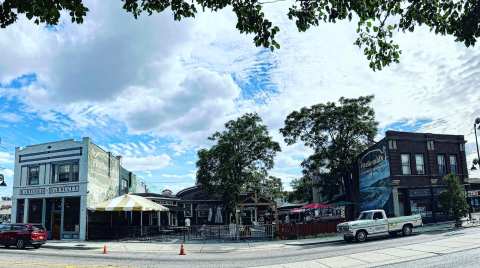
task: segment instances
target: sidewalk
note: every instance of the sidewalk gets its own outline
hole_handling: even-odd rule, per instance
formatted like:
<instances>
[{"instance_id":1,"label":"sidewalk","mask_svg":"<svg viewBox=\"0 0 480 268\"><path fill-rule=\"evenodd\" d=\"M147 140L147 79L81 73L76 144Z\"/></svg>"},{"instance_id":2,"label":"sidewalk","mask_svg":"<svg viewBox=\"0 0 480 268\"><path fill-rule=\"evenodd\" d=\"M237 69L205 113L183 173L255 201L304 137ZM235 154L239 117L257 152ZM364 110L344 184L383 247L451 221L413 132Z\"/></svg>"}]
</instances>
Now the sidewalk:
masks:
<instances>
[{"instance_id":1,"label":"sidewalk","mask_svg":"<svg viewBox=\"0 0 480 268\"><path fill-rule=\"evenodd\" d=\"M381 249L365 252L347 254L339 256L321 258L313 260L290 263L277 265L261 266L257 266L257 268L303 268L307 267L324 268L342 268L375 267L427 258L476 248L480 248L480 244L476 242L480 239L480 233L476 233L462 236L461 232L457 235L448 237L443 239L395 247L391 248Z\"/></svg>"},{"instance_id":2,"label":"sidewalk","mask_svg":"<svg viewBox=\"0 0 480 268\"><path fill-rule=\"evenodd\" d=\"M186 241L185 246L189 252L200 253L225 253L243 251L268 250L279 249L294 246L303 246L339 242L343 241L342 235L333 234L321 237L295 240L280 240L257 242L227 242L229 243L206 241L201 242L195 241L194 242ZM62 249L70 250L89 251L101 251L105 244L109 252L178 252L182 240L173 240L168 242L142 241L52 241L48 241L43 247L45 248L63 250ZM425 225L416 229L415 233L443 232L454 229L454 222L448 222L446 223Z\"/></svg>"}]
</instances>

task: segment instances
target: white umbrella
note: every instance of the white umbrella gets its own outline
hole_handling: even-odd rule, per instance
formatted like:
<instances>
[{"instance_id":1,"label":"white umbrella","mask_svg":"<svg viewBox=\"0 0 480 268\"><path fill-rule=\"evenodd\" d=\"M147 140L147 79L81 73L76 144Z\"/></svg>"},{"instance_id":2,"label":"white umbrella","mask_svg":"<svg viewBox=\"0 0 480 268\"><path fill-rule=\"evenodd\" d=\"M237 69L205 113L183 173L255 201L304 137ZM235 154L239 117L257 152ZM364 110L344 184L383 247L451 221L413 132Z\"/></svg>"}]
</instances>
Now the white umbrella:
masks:
<instances>
[{"instance_id":1,"label":"white umbrella","mask_svg":"<svg viewBox=\"0 0 480 268\"><path fill-rule=\"evenodd\" d=\"M209 222L213 221L212 220L212 216L213 212L212 213L212 208L209 208L208 221Z\"/></svg>"},{"instance_id":2,"label":"white umbrella","mask_svg":"<svg viewBox=\"0 0 480 268\"><path fill-rule=\"evenodd\" d=\"M219 205L217 208L215 219L215 223L222 223L223 221L222 215L221 213L221 209Z\"/></svg>"}]
</instances>

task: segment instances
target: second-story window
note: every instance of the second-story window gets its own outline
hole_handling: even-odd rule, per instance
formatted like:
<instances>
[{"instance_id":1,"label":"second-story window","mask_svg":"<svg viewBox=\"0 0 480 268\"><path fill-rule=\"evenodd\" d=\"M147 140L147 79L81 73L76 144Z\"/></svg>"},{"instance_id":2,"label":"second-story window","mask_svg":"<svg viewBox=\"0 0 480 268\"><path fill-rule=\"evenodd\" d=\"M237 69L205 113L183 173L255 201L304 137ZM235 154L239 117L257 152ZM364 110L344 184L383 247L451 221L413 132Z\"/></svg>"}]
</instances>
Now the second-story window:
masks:
<instances>
[{"instance_id":1,"label":"second-story window","mask_svg":"<svg viewBox=\"0 0 480 268\"><path fill-rule=\"evenodd\" d=\"M78 162L64 162L66 163L62 163L52 164L52 182L55 183L75 182L79 180L79 169Z\"/></svg>"},{"instance_id":2,"label":"second-story window","mask_svg":"<svg viewBox=\"0 0 480 268\"><path fill-rule=\"evenodd\" d=\"M424 161L424 157L423 154L417 154L415 155L416 167L416 173L419 175L424 175L425 173Z\"/></svg>"},{"instance_id":3,"label":"second-story window","mask_svg":"<svg viewBox=\"0 0 480 268\"><path fill-rule=\"evenodd\" d=\"M121 181L121 187L120 185L121 189L121 194L127 194L129 191L128 183L127 179L122 178Z\"/></svg>"},{"instance_id":4,"label":"second-story window","mask_svg":"<svg viewBox=\"0 0 480 268\"><path fill-rule=\"evenodd\" d=\"M444 176L446 174L446 170L445 159L444 155L437 155L438 174L441 176Z\"/></svg>"},{"instance_id":5,"label":"second-story window","mask_svg":"<svg viewBox=\"0 0 480 268\"><path fill-rule=\"evenodd\" d=\"M39 183L39 166L31 166L29 167L28 168L28 184L31 185L38 185Z\"/></svg>"},{"instance_id":6,"label":"second-story window","mask_svg":"<svg viewBox=\"0 0 480 268\"><path fill-rule=\"evenodd\" d=\"M401 158L402 172L403 175L409 175L411 174L410 163L410 155L408 154L401 154Z\"/></svg>"},{"instance_id":7,"label":"second-story window","mask_svg":"<svg viewBox=\"0 0 480 268\"><path fill-rule=\"evenodd\" d=\"M455 155L451 155L449 156L450 166L450 170L451 174L457 174L458 169L457 166L457 159Z\"/></svg>"},{"instance_id":8,"label":"second-story window","mask_svg":"<svg viewBox=\"0 0 480 268\"><path fill-rule=\"evenodd\" d=\"M397 148L396 140L390 140L388 141L389 149L392 150L396 150Z\"/></svg>"}]
</instances>

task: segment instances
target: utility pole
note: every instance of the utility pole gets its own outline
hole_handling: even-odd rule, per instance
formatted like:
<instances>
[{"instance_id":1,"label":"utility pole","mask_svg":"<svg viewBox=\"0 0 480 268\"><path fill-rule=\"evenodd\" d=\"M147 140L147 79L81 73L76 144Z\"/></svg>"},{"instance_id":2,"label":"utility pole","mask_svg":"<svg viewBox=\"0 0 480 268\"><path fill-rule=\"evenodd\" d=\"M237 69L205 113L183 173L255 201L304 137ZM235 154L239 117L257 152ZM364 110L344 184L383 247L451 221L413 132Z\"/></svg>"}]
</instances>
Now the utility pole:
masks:
<instances>
[{"instance_id":1,"label":"utility pole","mask_svg":"<svg viewBox=\"0 0 480 268\"><path fill-rule=\"evenodd\" d=\"M5 182L4 175L0 173L0 187L4 187L7 186ZM3 147L1 143L2 141L0 136L0 147ZM1 170L6 168L0 167L0 171Z\"/></svg>"},{"instance_id":2,"label":"utility pole","mask_svg":"<svg viewBox=\"0 0 480 268\"><path fill-rule=\"evenodd\" d=\"M477 130L477 125L480 125L480 117L478 118L476 118L474 124L474 130L476 143L477 155L477 162L479 165L480 167L480 152L478 143Z\"/></svg>"}]
</instances>

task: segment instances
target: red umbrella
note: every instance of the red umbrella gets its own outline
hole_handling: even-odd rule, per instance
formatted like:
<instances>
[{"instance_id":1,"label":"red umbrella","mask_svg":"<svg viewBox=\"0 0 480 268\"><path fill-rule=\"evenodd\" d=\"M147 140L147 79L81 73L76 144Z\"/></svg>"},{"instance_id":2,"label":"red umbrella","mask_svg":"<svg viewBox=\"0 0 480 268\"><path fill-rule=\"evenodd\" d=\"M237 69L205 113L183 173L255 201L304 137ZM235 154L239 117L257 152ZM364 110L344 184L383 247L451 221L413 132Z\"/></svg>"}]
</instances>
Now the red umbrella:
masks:
<instances>
[{"instance_id":1,"label":"red umbrella","mask_svg":"<svg viewBox=\"0 0 480 268\"><path fill-rule=\"evenodd\" d=\"M310 203L312 204L308 204L302 207L304 209L318 209L327 208L331 208L330 206L325 204L319 203Z\"/></svg>"}]
</instances>

